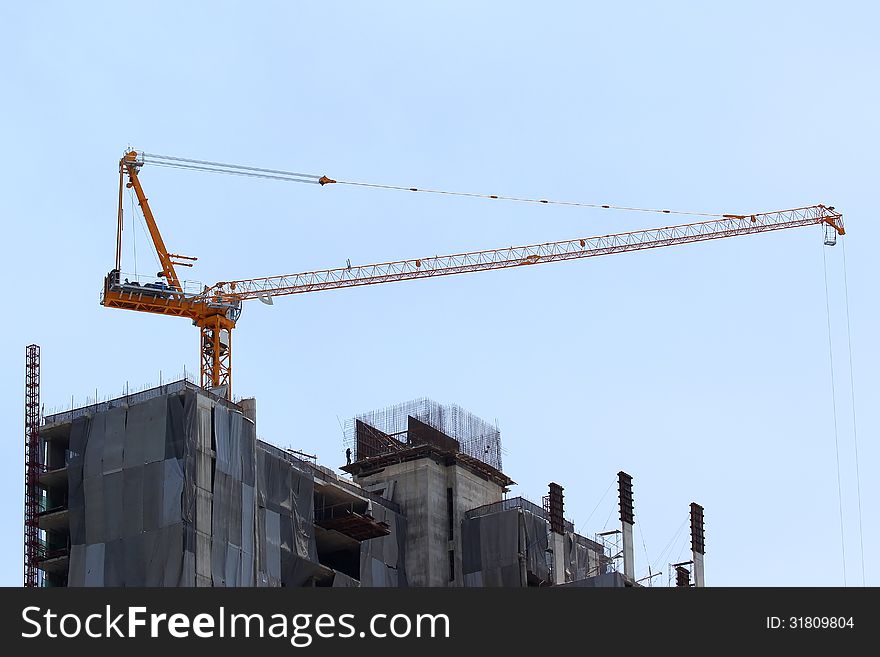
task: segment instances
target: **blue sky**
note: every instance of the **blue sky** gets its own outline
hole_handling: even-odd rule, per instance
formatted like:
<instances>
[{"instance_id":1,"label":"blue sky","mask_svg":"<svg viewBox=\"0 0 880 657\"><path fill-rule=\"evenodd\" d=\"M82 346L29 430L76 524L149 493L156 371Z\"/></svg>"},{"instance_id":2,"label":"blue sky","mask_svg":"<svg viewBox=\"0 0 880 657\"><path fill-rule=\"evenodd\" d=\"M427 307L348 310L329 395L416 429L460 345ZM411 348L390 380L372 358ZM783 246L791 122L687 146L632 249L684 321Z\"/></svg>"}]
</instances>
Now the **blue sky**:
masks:
<instances>
[{"instance_id":1,"label":"blue sky","mask_svg":"<svg viewBox=\"0 0 880 657\"><path fill-rule=\"evenodd\" d=\"M878 163L876 10L868 3L530 3L89 3L3 3L0 30L4 98L0 106L0 213L5 234L6 315L0 347L3 450L0 584L21 584L24 346L41 344L46 409L111 395L197 369L197 330L184 320L105 309L98 304L103 277L113 265L118 158L127 145L152 152L404 185L716 212L755 212L824 202L844 211L855 386L850 387L842 245L827 250L847 583L862 584L851 396L855 393L867 584L880 585L878 509L876 243L873 191ZM708 585L840 585L844 583L821 229L803 229L552 265L304 295L246 307L235 334L235 394L258 399L258 435L317 455L329 467L345 462L339 422L356 413L422 396L459 404L502 427L506 471L519 484L511 491L539 502L551 480L566 488L566 513L587 536L616 524L614 477L620 468L634 475L638 577L685 557L687 504L705 505ZM666 218L347 188L295 185L162 169L144 169L143 182L170 251L200 257L189 277L206 282L539 242L665 225ZM125 232L124 270L156 271L140 227Z\"/></svg>"}]
</instances>

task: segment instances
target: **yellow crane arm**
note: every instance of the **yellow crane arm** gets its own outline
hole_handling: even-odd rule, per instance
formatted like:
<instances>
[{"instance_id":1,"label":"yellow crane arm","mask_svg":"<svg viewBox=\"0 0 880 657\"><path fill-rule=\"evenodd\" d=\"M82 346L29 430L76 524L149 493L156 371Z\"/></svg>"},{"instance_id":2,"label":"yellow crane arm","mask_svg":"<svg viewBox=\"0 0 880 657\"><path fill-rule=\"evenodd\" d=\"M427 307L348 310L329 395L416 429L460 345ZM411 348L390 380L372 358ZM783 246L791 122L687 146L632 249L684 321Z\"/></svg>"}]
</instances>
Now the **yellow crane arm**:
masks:
<instances>
[{"instance_id":1,"label":"yellow crane arm","mask_svg":"<svg viewBox=\"0 0 880 657\"><path fill-rule=\"evenodd\" d=\"M359 266L350 266L294 274L217 283L196 297L203 302L229 302L288 295L325 290L505 268L606 255L819 224L826 225L826 244L833 244L837 235L844 235L842 214L823 204L792 209L749 215L725 215L720 219L653 229L531 245L405 260Z\"/></svg>"},{"instance_id":2,"label":"yellow crane arm","mask_svg":"<svg viewBox=\"0 0 880 657\"><path fill-rule=\"evenodd\" d=\"M157 275L165 278L170 288L175 292L182 293L183 289L174 266L176 264L192 266L185 263L173 263L172 256L168 252L139 179L138 172L143 163L136 151L127 151L120 161L120 181L116 265L117 272L120 268L121 253L122 205L124 174L128 176L129 182L125 185L134 189L150 235L157 253L162 269Z\"/></svg>"}]
</instances>

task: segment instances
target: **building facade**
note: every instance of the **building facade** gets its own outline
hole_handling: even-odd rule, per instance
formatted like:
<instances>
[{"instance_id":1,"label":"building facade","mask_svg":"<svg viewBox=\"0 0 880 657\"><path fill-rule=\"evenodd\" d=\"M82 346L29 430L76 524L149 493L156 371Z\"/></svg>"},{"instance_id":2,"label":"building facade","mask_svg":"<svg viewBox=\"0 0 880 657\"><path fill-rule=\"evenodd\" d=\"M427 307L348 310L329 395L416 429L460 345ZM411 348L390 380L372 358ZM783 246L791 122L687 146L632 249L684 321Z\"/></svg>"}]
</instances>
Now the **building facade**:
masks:
<instances>
[{"instance_id":1,"label":"building facade","mask_svg":"<svg viewBox=\"0 0 880 657\"><path fill-rule=\"evenodd\" d=\"M506 497L513 482L500 468L500 433L457 407L442 407L427 399L406 411L405 430L391 431L369 417L353 421L354 459L341 468L352 479L256 438L256 403L251 399L234 404L184 380L152 390L46 418L40 430L42 490L40 580L44 586L333 586L337 587L540 586L577 582L606 575L611 561L600 545L574 532L571 522L552 528L549 510L520 498Z\"/></svg>"}]
</instances>

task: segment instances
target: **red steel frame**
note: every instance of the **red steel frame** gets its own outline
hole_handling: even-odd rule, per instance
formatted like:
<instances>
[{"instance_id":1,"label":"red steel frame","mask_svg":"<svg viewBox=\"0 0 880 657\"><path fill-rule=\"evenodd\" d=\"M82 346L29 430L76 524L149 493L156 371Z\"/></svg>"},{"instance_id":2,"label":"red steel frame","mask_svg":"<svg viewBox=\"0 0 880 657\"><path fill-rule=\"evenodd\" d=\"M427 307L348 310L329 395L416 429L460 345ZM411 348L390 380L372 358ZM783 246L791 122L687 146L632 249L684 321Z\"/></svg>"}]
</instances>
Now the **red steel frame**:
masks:
<instances>
[{"instance_id":1,"label":"red steel frame","mask_svg":"<svg viewBox=\"0 0 880 657\"><path fill-rule=\"evenodd\" d=\"M24 587L40 587L38 564L41 548L39 524L39 514L41 510L41 492L39 484L39 478L42 471L42 460L40 456L40 346L33 344L26 347L25 425L25 500L24 555Z\"/></svg>"},{"instance_id":2,"label":"red steel frame","mask_svg":"<svg viewBox=\"0 0 880 657\"><path fill-rule=\"evenodd\" d=\"M285 275L218 283L192 298L192 302L231 302L325 290L505 268L642 250L805 226L824 224L840 235L844 234L842 215L831 207L818 205L749 215L726 215L709 221L548 243L430 257Z\"/></svg>"}]
</instances>

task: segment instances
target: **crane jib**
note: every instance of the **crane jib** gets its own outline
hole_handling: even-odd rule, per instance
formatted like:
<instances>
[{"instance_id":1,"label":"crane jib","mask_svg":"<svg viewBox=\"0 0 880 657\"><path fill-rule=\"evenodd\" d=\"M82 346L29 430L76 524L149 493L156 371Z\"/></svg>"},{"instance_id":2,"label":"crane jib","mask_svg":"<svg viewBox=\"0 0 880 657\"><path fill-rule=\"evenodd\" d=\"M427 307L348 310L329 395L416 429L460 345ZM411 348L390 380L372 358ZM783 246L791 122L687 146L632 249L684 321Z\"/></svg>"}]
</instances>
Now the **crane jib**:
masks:
<instances>
[{"instance_id":1,"label":"crane jib","mask_svg":"<svg viewBox=\"0 0 880 657\"><path fill-rule=\"evenodd\" d=\"M286 275L219 283L205 291L200 297L228 300L243 300L296 294L322 290L333 289L546 263L663 247L819 224L832 226L835 234L843 234L842 215L821 210L822 205L759 215L731 216L718 220L654 229L540 244L429 257L360 266L351 266Z\"/></svg>"},{"instance_id":2,"label":"crane jib","mask_svg":"<svg viewBox=\"0 0 880 657\"><path fill-rule=\"evenodd\" d=\"M819 224L825 226L825 245L833 245L839 235L844 235L843 216L831 206L815 205L779 211L743 215L690 212L461 192L340 180L309 174L149 154L128 150L119 163L119 198L115 268L106 276L101 301L103 306L187 318L201 330L199 356L202 385L232 399L232 332L241 313L242 301L258 298L269 304L274 297L326 290L524 266L664 247ZM344 185L519 202L575 206L598 209L709 217L706 221L631 232L528 245L355 266L348 261L344 267L277 276L220 282L197 293L186 293L174 267L191 265L197 258L169 253L137 174L144 164L329 186ZM143 284L120 280L124 187L133 188L162 268L157 276L165 281Z\"/></svg>"}]
</instances>

